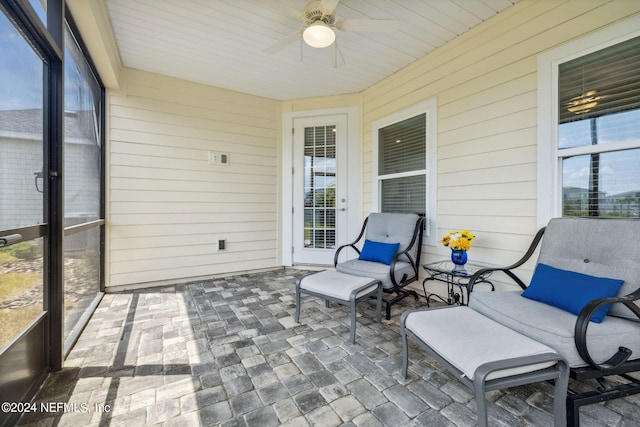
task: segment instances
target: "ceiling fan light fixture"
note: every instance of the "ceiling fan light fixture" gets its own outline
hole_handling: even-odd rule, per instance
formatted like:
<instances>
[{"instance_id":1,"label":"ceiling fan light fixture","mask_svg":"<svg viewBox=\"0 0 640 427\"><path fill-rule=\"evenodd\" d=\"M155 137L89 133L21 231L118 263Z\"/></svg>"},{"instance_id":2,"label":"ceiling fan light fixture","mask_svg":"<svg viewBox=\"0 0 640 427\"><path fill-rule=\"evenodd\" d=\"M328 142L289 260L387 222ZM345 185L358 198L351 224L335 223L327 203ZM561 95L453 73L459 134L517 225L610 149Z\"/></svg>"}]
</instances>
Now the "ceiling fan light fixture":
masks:
<instances>
[{"instance_id":1,"label":"ceiling fan light fixture","mask_svg":"<svg viewBox=\"0 0 640 427\"><path fill-rule=\"evenodd\" d=\"M317 48L324 48L329 46L335 41L336 37L335 33L332 28L321 21L317 21L308 26L303 32L303 40L310 46Z\"/></svg>"}]
</instances>

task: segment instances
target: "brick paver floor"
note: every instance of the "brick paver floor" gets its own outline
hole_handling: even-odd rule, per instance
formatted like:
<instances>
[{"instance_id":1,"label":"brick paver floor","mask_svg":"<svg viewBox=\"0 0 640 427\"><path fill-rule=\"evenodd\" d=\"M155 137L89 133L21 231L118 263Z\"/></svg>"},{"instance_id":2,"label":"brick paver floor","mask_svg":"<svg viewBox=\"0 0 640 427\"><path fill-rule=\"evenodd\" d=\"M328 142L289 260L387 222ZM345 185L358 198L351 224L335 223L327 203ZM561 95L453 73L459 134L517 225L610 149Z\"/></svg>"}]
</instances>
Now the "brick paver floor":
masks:
<instances>
[{"instance_id":1,"label":"brick paver floor","mask_svg":"<svg viewBox=\"0 0 640 427\"><path fill-rule=\"evenodd\" d=\"M106 295L65 362L65 368L49 377L34 402L48 405L49 411L24 414L20 426L259 426L449 426L475 426L475 405L471 392L413 344L411 348L408 379L400 377L401 347L398 318L404 310L425 304L409 297L393 309L391 320L375 324L374 301L359 303L356 345L349 343L349 315L341 305L325 308L323 300L303 296L300 324L294 323L294 281L306 271L287 269ZM542 383L488 393L490 426L551 426L552 386ZM640 395L581 408L581 426L640 426Z\"/></svg>"}]
</instances>

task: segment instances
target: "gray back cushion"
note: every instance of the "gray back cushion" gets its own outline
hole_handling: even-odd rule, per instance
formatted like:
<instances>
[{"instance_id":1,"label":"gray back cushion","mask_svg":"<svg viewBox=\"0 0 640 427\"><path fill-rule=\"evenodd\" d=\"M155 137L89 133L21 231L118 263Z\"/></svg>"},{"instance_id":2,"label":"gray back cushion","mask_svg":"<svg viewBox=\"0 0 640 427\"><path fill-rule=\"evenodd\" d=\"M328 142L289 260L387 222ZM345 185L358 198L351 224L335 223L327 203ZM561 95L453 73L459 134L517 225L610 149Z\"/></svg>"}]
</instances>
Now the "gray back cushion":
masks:
<instances>
[{"instance_id":1,"label":"gray back cushion","mask_svg":"<svg viewBox=\"0 0 640 427\"><path fill-rule=\"evenodd\" d=\"M618 295L625 295L634 291L640 286L640 220L626 219L557 218L550 221L545 231L540 250L538 262L562 269L574 271L593 276L625 280ZM614 304L609 313L629 318L638 319L633 313L621 304Z\"/></svg>"},{"instance_id":2,"label":"gray back cushion","mask_svg":"<svg viewBox=\"0 0 640 427\"><path fill-rule=\"evenodd\" d=\"M366 239L373 241L387 243L399 243L398 252L407 249L412 240L419 215L415 214L389 213L371 213L368 218L366 234ZM417 244L412 249L411 253L415 261L415 254L417 250Z\"/></svg>"}]
</instances>

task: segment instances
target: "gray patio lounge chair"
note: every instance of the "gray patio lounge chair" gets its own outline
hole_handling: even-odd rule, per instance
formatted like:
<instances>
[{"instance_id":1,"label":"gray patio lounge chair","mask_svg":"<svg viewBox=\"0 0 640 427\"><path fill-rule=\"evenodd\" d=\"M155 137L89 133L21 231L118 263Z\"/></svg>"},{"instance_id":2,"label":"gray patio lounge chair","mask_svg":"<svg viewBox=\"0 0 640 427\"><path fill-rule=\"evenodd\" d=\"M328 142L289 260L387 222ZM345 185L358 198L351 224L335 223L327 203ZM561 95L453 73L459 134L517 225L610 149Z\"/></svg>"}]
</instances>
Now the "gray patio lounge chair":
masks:
<instances>
[{"instance_id":1,"label":"gray patio lounge chair","mask_svg":"<svg viewBox=\"0 0 640 427\"><path fill-rule=\"evenodd\" d=\"M371 213L365 220L359 235L353 242L339 247L334 255L334 264L336 271L347 274L373 278L382 281L384 293L396 295L384 301L386 308L386 320L390 319L391 306L409 295L417 299L418 295L415 291L404 289L408 284L418 280L419 266L422 244L422 232L425 218L416 214L388 213ZM360 257L353 259L342 262L338 262L341 251L351 247ZM392 248L397 243L397 249Z\"/></svg>"},{"instance_id":2,"label":"gray patio lounge chair","mask_svg":"<svg viewBox=\"0 0 640 427\"><path fill-rule=\"evenodd\" d=\"M640 393L640 244L640 219L558 218L551 220L546 228L539 231L524 256L511 266L481 269L471 277L468 286L470 306L442 310L451 315L463 309L486 318L490 325L499 325L552 349L568 364L573 382L566 393L566 423L570 426L579 427L579 407ZM401 316L401 327L405 336L410 336L431 350L439 348L443 345L441 338L431 336L431 330L423 331L435 316L428 311L415 311ZM489 272L503 272L523 290L517 291L485 292L473 291L474 282ZM539 243L540 248L534 273L527 286L514 270L521 266L533 256ZM503 350L511 348L510 340L503 340L499 346ZM494 334L490 326L475 334ZM466 325L476 326L480 322L467 320ZM556 413L555 423L561 425L565 420L559 420ZM405 353L405 373L408 360ZM414 322L419 315L421 322ZM448 356L448 362L456 358Z\"/></svg>"}]
</instances>

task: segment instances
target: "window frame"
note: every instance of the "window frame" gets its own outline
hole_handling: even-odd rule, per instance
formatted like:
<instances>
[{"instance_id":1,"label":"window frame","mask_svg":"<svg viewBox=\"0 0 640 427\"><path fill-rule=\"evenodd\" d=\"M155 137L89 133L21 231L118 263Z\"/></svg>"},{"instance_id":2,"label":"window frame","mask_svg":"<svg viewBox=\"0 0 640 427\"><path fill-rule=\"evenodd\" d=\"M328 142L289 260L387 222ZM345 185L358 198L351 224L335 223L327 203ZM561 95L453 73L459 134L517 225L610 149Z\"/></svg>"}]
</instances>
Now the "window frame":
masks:
<instances>
[{"instance_id":1,"label":"window frame","mask_svg":"<svg viewBox=\"0 0 640 427\"><path fill-rule=\"evenodd\" d=\"M434 97L392 114L373 122L372 129L372 212L381 212L381 188L383 180L410 176L425 175L425 186L427 193L425 211L426 218L423 243L433 246L437 245L436 233L437 180L437 98ZM425 161L426 169L385 175L378 175L379 163L379 130L386 127L421 114L426 114L425 145Z\"/></svg>"},{"instance_id":2,"label":"window frame","mask_svg":"<svg viewBox=\"0 0 640 427\"><path fill-rule=\"evenodd\" d=\"M562 45L542 54L538 58L538 94L537 125L538 157L537 224L538 228L545 226L550 219L562 216L562 158L587 154L615 151L632 148L640 148L640 144L625 142L606 144L598 146L587 146L558 149L558 81L560 64L612 46L640 35L640 16L636 16L589 34L576 40Z\"/></svg>"}]
</instances>

